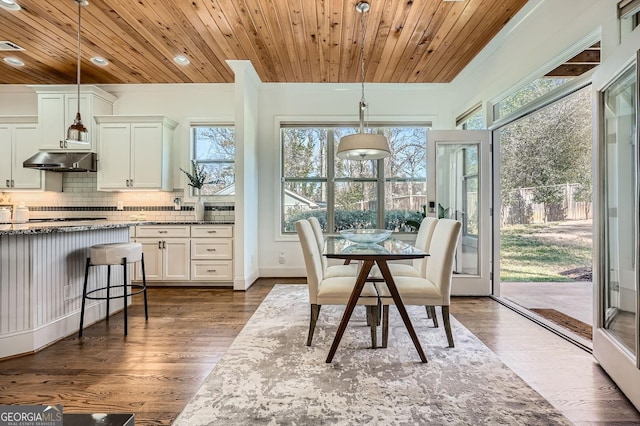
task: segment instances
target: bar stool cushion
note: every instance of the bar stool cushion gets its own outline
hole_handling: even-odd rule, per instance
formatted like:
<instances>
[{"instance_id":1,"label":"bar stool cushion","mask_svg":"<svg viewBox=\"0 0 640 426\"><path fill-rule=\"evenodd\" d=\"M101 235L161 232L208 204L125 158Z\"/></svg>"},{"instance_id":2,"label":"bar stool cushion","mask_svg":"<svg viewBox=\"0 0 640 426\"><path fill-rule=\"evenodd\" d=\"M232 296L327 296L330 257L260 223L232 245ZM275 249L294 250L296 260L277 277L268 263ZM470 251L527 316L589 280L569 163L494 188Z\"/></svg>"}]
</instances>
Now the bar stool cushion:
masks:
<instances>
[{"instance_id":1,"label":"bar stool cushion","mask_svg":"<svg viewBox=\"0 0 640 426\"><path fill-rule=\"evenodd\" d=\"M117 265L122 263L122 259L126 258L128 263L139 262L142 258L142 244L138 243L110 243L106 244L98 244L90 247L89 254L91 265Z\"/></svg>"}]
</instances>

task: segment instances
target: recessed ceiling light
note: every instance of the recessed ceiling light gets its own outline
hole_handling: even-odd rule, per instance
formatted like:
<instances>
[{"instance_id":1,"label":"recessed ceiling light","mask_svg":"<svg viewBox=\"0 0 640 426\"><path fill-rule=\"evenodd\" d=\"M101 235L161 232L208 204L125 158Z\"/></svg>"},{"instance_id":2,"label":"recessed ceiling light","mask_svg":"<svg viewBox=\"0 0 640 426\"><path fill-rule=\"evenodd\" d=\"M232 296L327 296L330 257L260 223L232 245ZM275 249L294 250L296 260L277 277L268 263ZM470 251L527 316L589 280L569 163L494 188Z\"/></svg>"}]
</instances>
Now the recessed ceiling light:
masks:
<instances>
[{"instance_id":1,"label":"recessed ceiling light","mask_svg":"<svg viewBox=\"0 0 640 426\"><path fill-rule=\"evenodd\" d=\"M13 0L0 0L0 7L2 7L6 9L16 11L14 10L19 10L21 9L20 5Z\"/></svg>"},{"instance_id":2,"label":"recessed ceiling light","mask_svg":"<svg viewBox=\"0 0 640 426\"><path fill-rule=\"evenodd\" d=\"M7 57L3 60L7 63L13 66L20 67L25 65L25 63L21 60L17 58L13 57Z\"/></svg>"},{"instance_id":3,"label":"recessed ceiling light","mask_svg":"<svg viewBox=\"0 0 640 426\"><path fill-rule=\"evenodd\" d=\"M106 66L110 63L107 60L101 57L93 57L89 60L91 60L91 62L99 66Z\"/></svg>"},{"instance_id":4,"label":"recessed ceiling light","mask_svg":"<svg viewBox=\"0 0 640 426\"><path fill-rule=\"evenodd\" d=\"M191 62L190 61L186 56L182 55L178 55L174 57L174 61L179 64L182 65L187 65Z\"/></svg>"}]
</instances>

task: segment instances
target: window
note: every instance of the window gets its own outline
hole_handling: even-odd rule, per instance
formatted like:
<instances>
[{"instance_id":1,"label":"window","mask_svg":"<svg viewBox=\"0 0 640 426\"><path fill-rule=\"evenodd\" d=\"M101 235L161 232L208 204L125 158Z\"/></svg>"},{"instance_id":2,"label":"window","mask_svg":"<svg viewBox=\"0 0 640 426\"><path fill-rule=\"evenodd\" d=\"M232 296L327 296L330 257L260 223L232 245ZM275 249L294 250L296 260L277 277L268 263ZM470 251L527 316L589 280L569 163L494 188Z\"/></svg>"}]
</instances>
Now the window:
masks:
<instances>
[{"instance_id":1,"label":"window","mask_svg":"<svg viewBox=\"0 0 640 426\"><path fill-rule=\"evenodd\" d=\"M621 41L625 39L627 35L631 33L638 25L640 20L640 0L623 0L618 3L618 18L620 21L620 37Z\"/></svg>"},{"instance_id":2,"label":"window","mask_svg":"<svg viewBox=\"0 0 640 426\"><path fill-rule=\"evenodd\" d=\"M235 128L232 126L211 126L199 125L197 126L192 126L192 138L193 144L192 157L195 161L198 167L203 167L209 179L209 183L205 184L201 191L201 195L235 195L235 190L234 186L235 180L235 166L234 162L235 152Z\"/></svg>"},{"instance_id":3,"label":"window","mask_svg":"<svg viewBox=\"0 0 640 426\"><path fill-rule=\"evenodd\" d=\"M483 112L482 111L482 103L476 105L467 111L456 118L456 128L464 130L479 130L486 129Z\"/></svg>"},{"instance_id":4,"label":"window","mask_svg":"<svg viewBox=\"0 0 640 426\"><path fill-rule=\"evenodd\" d=\"M283 234L295 232L295 222L312 215L318 217L325 231L333 232L352 227L384 228L396 231L415 231L407 222L419 222L422 218L423 207L426 202L426 138L427 126L379 127L371 130L385 135L389 140L392 156L383 160L359 161L338 159L335 155L340 138L358 131L356 127L318 126L295 124L282 124L281 129L282 165L281 209Z\"/></svg>"}]
</instances>

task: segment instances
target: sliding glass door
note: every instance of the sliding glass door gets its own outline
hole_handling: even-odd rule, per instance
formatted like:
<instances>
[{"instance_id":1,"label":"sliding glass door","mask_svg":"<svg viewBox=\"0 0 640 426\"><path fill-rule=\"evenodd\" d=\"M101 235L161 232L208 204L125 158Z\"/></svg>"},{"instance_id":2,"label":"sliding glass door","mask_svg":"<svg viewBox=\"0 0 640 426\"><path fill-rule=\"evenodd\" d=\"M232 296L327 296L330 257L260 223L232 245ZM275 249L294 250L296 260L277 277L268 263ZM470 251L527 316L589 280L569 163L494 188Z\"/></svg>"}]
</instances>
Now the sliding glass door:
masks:
<instances>
[{"instance_id":1,"label":"sliding glass door","mask_svg":"<svg viewBox=\"0 0 640 426\"><path fill-rule=\"evenodd\" d=\"M594 355L603 367L636 407L640 407L640 364L638 360L639 331L638 310L640 299L638 295L639 269L638 234L639 212L639 178L640 160L638 148L638 76L636 54L632 60L618 59L604 66L593 79L597 90L598 129L597 140L598 178L596 218L597 237L596 241L597 263L595 278L598 284L595 296L596 326L594 333Z\"/></svg>"}]
</instances>

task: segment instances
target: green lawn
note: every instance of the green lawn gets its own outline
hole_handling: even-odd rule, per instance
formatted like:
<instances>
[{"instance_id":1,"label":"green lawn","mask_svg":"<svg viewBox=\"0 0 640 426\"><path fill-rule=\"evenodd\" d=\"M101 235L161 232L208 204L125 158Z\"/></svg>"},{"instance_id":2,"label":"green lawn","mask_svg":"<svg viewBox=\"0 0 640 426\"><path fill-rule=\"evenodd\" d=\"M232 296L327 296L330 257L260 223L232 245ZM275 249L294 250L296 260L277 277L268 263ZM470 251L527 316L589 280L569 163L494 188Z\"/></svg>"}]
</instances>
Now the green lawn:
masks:
<instances>
[{"instance_id":1,"label":"green lawn","mask_svg":"<svg viewBox=\"0 0 640 426\"><path fill-rule=\"evenodd\" d=\"M591 221L573 221L571 222L559 222L543 224L519 225L505 227L501 228L500 273L500 278L502 282L560 281L573 281L572 274L567 272L574 270L590 273L592 262L591 229Z\"/></svg>"}]
</instances>

